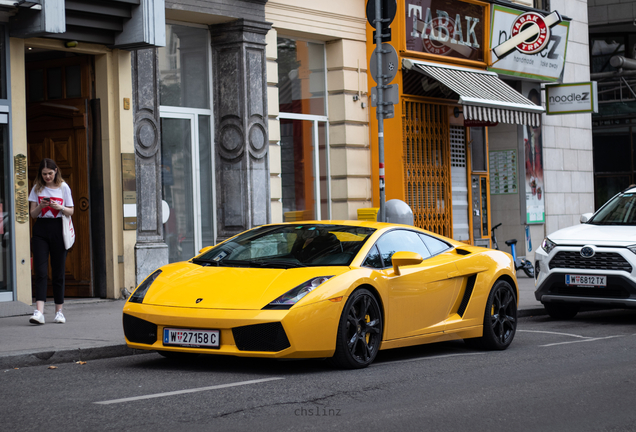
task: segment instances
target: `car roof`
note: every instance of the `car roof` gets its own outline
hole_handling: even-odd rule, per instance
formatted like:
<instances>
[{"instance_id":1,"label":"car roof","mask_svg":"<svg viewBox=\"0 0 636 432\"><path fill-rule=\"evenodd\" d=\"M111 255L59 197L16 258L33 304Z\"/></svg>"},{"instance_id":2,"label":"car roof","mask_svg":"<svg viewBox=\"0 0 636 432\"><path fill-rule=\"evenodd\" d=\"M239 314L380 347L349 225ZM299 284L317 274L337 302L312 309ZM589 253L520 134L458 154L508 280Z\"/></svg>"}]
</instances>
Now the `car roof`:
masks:
<instances>
[{"instance_id":1,"label":"car roof","mask_svg":"<svg viewBox=\"0 0 636 432\"><path fill-rule=\"evenodd\" d=\"M311 220L309 221L299 221L279 223L274 223L262 226L283 225L337 225L352 226L379 229L395 227L404 227L413 229L414 228L419 230L419 228L409 225L379 222L373 221L351 220Z\"/></svg>"}]
</instances>

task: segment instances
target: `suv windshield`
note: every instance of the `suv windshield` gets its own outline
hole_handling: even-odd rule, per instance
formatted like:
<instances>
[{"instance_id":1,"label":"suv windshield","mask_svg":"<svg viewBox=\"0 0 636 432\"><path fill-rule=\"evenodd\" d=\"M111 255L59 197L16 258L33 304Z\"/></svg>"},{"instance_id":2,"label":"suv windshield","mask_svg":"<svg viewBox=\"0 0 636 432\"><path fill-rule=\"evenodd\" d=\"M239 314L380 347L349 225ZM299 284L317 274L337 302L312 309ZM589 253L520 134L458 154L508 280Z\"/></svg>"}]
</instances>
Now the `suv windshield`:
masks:
<instances>
[{"instance_id":1,"label":"suv windshield","mask_svg":"<svg viewBox=\"0 0 636 432\"><path fill-rule=\"evenodd\" d=\"M598 225L636 225L636 193L624 193L616 196L609 201L592 217L588 223Z\"/></svg>"},{"instance_id":2,"label":"suv windshield","mask_svg":"<svg viewBox=\"0 0 636 432\"><path fill-rule=\"evenodd\" d=\"M348 266L365 242L375 229L352 226L319 224L299 224L297 225L279 225L260 227L244 233L229 241L219 245L192 260L195 264L218 266L265 268L287 268L311 266Z\"/></svg>"}]
</instances>

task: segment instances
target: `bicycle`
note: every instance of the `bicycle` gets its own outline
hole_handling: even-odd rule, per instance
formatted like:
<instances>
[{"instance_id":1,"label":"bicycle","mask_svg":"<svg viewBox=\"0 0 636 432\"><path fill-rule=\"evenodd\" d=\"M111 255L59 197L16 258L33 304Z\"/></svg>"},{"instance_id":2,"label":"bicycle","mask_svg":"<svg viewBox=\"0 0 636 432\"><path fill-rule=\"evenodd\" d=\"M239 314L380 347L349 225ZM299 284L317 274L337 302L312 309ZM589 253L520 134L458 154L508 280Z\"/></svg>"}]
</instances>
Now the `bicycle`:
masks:
<instances>
[{"instance_id":1,"label":"bicycle","mask_svg":"<svg viewBox=\"0 0 636 432\"><path fill-rule=\"evenodd\" d=\"M513 258L515 265L515 270L523 270L525 274L529 277L534 279L534 267L530 261L524 258L517 259L516 251L516 247L517 239L505 240L505 242L511 249L511 254ZM491 238L493 245L493 249L499 249L496 237L495 230L503 224L500 223L491 228Z\"/></svg>"}]
</instances>

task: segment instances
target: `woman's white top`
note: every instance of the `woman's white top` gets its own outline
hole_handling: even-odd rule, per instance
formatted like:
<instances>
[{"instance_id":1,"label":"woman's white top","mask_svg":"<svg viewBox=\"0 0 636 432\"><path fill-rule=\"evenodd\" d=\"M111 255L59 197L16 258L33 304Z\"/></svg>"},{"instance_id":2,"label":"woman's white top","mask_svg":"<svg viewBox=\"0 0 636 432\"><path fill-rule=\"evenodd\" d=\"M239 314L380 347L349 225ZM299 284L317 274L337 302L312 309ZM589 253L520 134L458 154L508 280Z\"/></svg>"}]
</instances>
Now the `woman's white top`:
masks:
<instances>
[{"instance_id":1,"label":"woman's white top","mask_svg":"<svg viewBox=\"0 0 636 432\"><path fill-rule=\"evenodd\" d=\"M38 204L42 201L42 199L47 197L65 207L74 207L73 201L70 188L64 181L59 188L53 189L54 188L45 187L36 194L35 187L33 187L28 198L29 201ZM40 218L60 218L63 216L61 211L53 209L52 207L47 206L42 209L40 215L37 216Z\"/></svg>"}]
</instances>

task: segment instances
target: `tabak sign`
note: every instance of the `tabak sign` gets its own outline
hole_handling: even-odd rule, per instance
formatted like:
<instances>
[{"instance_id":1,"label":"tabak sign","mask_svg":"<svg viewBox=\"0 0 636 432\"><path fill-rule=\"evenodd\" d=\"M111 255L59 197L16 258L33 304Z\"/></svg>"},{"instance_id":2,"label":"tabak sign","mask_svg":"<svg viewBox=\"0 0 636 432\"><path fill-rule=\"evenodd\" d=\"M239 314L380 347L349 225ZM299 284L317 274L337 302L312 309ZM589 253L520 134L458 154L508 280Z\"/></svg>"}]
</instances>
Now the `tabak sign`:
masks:
<instances>
[{"instance_id":1,"label":"tabak sign","mask_svg":"<svg viewBox=\"0 0 636 432\"><path fill-rule=\"evenodd\" d=\"M405 12L406 50L442 56L480 61L484 61L484 46L485 8L479 4L464 2L456 0L405 0Z\"/></svg>"},{"instance_id":2,"label":"tabak sign","mask_svg":"<svg viewBox=\"0 0 636 432\"><path fill-rule=\"evenodd\" d=\"M526 12L512 8L499 5L493 5L492 10L490 47L492 51L492 65L489 69L500 74L517 76L532 79L536 81L561 81L564 67L569 28L569 22L563 20L559 13L555 11L543 15L536 12Z\"/></svg>"}]
</instances>

